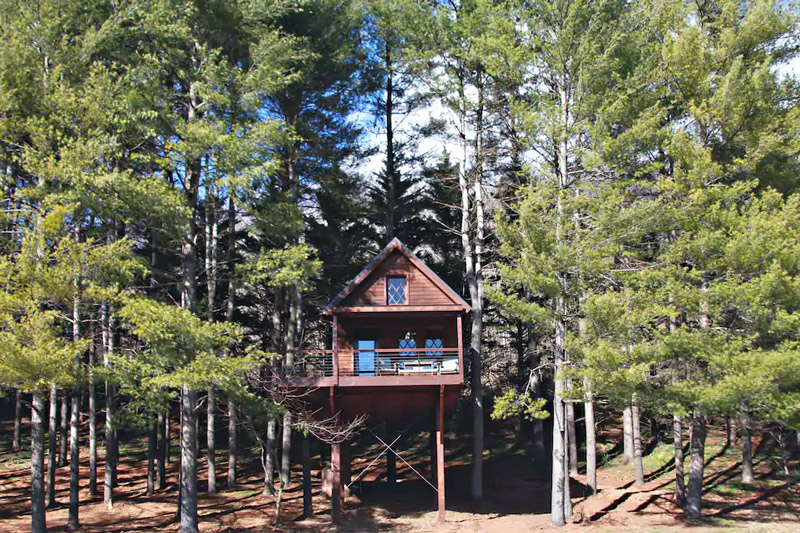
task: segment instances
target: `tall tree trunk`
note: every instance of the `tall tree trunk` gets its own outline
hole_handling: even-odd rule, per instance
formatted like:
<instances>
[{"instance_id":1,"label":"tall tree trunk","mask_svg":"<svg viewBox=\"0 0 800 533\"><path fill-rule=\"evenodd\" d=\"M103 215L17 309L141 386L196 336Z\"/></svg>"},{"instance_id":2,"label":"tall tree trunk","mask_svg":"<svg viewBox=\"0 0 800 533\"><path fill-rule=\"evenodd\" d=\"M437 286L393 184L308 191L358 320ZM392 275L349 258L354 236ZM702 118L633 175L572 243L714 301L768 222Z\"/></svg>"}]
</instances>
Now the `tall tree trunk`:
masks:
<instances>
[{"instance_id":1,"label":"tall tree trunk","mask_svg":"<svg viewBox=\"0 0 800 533\"><path fill-rule=\"evenodd\" d=\"M584 378L585 399L584 403L586 435L586 482L589 489L589 496L595 495L597 491L596 463L596 436L595 419L592 386L588 377Z\"/></svg>"},{"instance_id":2,"label":"tall tree trunk","mask_svg":"<svg viewBox=\"0 0 800 533\"><path fill-rule=\"evenodd\" d=\"M48 480L46 494L47 507L53 507L55 504L55 478L57 462L57 439L58 429L57 425L58 403L58 394L57 385L54 381L51 385L49 409L49 439L48 462Z\"/></svg>"},{"instance_id":3,"label":"tall tree trunk","mask_svg":"<svg viewBox=\"0 0 800 533\"><path fill-rule=\"evenodd\" d=\"M570 440L570 436L567 428L565 435L565 442L564 446L565 452L564 477L565 478L564 495L564 514L566 521L570 518L573 510L571 498L571 477L569 472L570 470L570 461L568 456L568 452Z\"/></svg>"},{"instance_id":4,"label":"tall tree trunk","mask_svg":"<svg viewBox=\"0 0 800 533\"><path fill-rule=\"evenodd\" d=\"M566 447L568 437L564 396L564 382L561 376L563 369L563 349L566 332L566 324L561 320L557 320L555 336L555 370L554 374L555 388L553 411L553 423L551 509L551 522L553 526L560 527L566 524L567 516L565 516L565 499L567 478L566 473L567 452ZM563 310L563 298L557 298L557 307Z\"/></svg>"},{"instance_id":5,"label":"tall tree trunk","mask_svg":"<svg viewBox=\"0 0 800 533\"><path fill-rule=\"evenodd\" d=\"M634 461L633 430L632 413L630 405L626 405L623 410L623 444L624 458L627 463L631 463Z\"/></svg>"},{"instance_id":6,"label":"tall tree trunk","mask_svg":"<svg viewBox=\"0 0 800 533\"><path fill-rule=\"evenodd\" d=\"M238 430L237 423L237 410L234 401L230 400L228 404L228 438L229 436L228 450L227 486L231 488L236 486L237 454L237 434Z\"/></svg>"},{"instance_id":7,"label":"tall tree trunk","mask_svg":"<svg viewBox=\"0 0 800 533\"><path fill-rule=\"evenodd\" d=\"M212 494L216 493L215 453L215 413L216 409L215 394L215 390L213 385L208 387L207 406L207 457L208 479L208 493Z\"/></svg>"},{"instance_id":8,"label":"tall tree trunk","mask_svg":"<svg viewBox=\"0 0 800 533\"><path fill-rule=\"evenodd\" d=\"M727 440L726 444L728 447L737 445L737 426L736 419L731 417L726 417Z\"/></svg>"},{"instance_id":9,"label":"tall tree trunk","mask_svg":"<svg viewBox=\"0 0 800 533\"><path fill-rule=\"evenodd\" d=\"M303 482L303 517L310 517L313 515L312 502L311 462L310 443L310 435L307 434L303 436L302 443Z\"/></svg>"},{"instance_id":10,"label":"tall tree trunk","mask_svg":"<svg viewBox=\"0 0 800 533\"><path fill-rule=\"evenodd\" d=\"M546 456L545 443L544 424L541 419L537 418L533 420L532 437L532 441L534 452L534 460L538 468L545 464ZM535 369L540 365L537 353L536 336L533 324L527 324L527 355L530 359L530 366ZM530 393L537 396L541 395L541 389L540 376L536 370L529 372L529 387Z\"/></svg>"},{"instance_id":11,"label":"tall tree trunk","mask_svg":"<svg viewBox=\"0 0 800 533\"><path fill-rule=\"evenodd\" d=\"M470 347L472 402L473 408L473 439L471 485L471 492L473 499L481 499L483 495L483 455L484 441L483 418L483 401L481 377L481 361L483 314L480 264L481 240L483 230L482 173L482 157L483 144L481 126L476 127L476 148L480 153L476 155L476 181L471 187L467 175L468 149L467 132L467 98L464 85L464 72L459 79L459 97L463 107L459 110L460 118L462 157L459 170L459 186L461 194L461 226L460 231L465 264L465 275L470 294L471 306L471 330ZM470 194L477 194L475 201L476 217L475 249L473 250L470 227ZM479 103L477 116L477 122L482 122L482 107ZM479 88L479 99L483 99L483 91Z\"/></svg>"},{"instance_id":12,"label":"tall tree trunk","mask_svg":"<svg viewBox=\"0 0 800 533\"><path fill-rule=\"evenodd\" d=\"M682 418L678 415L673 415L673 436L675 464L675 497L676 505L680 508L684 508L686 503L685 477L684 466L683 435L683 429Z\"/></svg>"},{"instance_id":13,"label":"tall tree trunk","mask_svg":"<svg viewBox=\"0 0 800 533\"><path fill-rule=\"evenodd\" d=\"M197 392L184 383L182 387L182 408L180 455L181 459L180 500L180 521L182 533L194 533L198 531L197 496ZM181 307L193 313L197 313L197 209L202 167L202 155L186 161L185 170L184 196L189 210L189 217L181 247L182 276ZM187 113L187 123L194 123L199 105L195 82L190 82L188 88ZM193 57L193 62L198 63L197 59Z\"/></svg>"},{"instance_id":14,"label":"tall tree trunk","mask_svg":"<svg viewBox=\"0 0 800 533\"><path fill-rule=\"evenodd\" d=\"M74 530L79 529L79 478L80 456L79 430L80 424L80 401L81 393L80 389L76 386L73 391L71 411L70 436L70 475L69 498L69 514L68 525L69 529Z\"/></svg>"},{"instance_id":15,"label":"tall tree trunk","mask_svg":"<svg viewBox=\"0 0 800 533\"><path fill-rule=\"evenodd\" d=\"M157 449L157 434L158 428L157 423L157 419L152 419L148 427L148 442L147 465L147 495L150 496L154 494L156 477L155 468Z\"/></svg>"},{"instance_id":16,"label":"tall tree trunk","mask_svg":"<svg viewBox=\"0 0 800 533\"><path fill-rule=\"evenodd\" d=\"M94 341L94 321L90 322L91 329L89 335L92 340L92 344L89 349L88 380L89 438L89 490L90 498L97 497L97 410L96 387L94 379L94 368L96 353L96 347Z\"/></svg>"},{"instance_id":17,"label":"tall tree trunk","mask_svg":"<svg viewBox=\"0 0 800 533\"><path fill-rule=\"evenodd\" d=\"M217 203L216 193L212 184L207 187L207 194L205 210L205 242L206 246L205 263L207 286L207 298L208 302L207 317L209 321L213 321L216 298L217 274L217 257L218 225L216 213ZM216 493L215 450L215 411L216 407L213 383L208 389L207 400L207 457L208 493L212 494Z\"/></svg>"},{"instance_id":18,"label":"tall tree trunk","mask_svg":"<svg viewBox=\"0 0 800 533\"><path fill-rule=\"evenodd\" d=\"M301 300L301 296L298 287L294 286L290 288L290 310L286 332L286 355L285 359L286 369L286 375L290 375L294 369L295 352L297 345L297 323L300 310ZM280 479L281 489L287 489L290 483L291 465L291 454L292 420L291 414L289 410L284 413L283 420L282 445L281 466Z\"/></svg>"},{"instance_id":19,"label":"tall tree trunk","mask_svg":"<svg viewBox=\"0 0 800 533\"><path fill-rule=\"evenodd\" d=\"M569 447L568 445L569 457L569 472L571 476L578 476L578 457L577 434L576 429L574 404L571 402L566 402L566 414L568 437ZM571 383L568 387L571 388Z\"/></svg>"},{"instance_id":20,"label":"tall tree trunk","mask_svg":"<svg viewBox=\"0 0 800 533\"><path fill-rule=\"evenodd\" d=\"M157 421L158 434L157 441L157 483L159 490L163 490L166 485L166 454L167 432L167 417L163 411L159 411Z\"/></svg>"},{"instance_id":21,"label":"tall tree trunk","mask_svg":"<svg viewBox=\"0 0 800 533\"><path fill-rule=\"evenodd\" d=\"M79 505L80 443L79 436L80 422L81 388L78 381L73 388L71 407L70 436L70 470L68 527L72 530L79 530ZM76 278L74 282L75 290L75 296L73 302L73 323L72 327L73 337L73 342L78 343L81 339L80 285L80 279ZM74 363L75 375L79 374L82 363L82 355L76 353ZM75 237L76 242L80 239L77 231Z\"/></svg>"},{"instance_id":22,"label":"tall tree trunk","mask_svg":"<svg viewBox=\"0 0 800 533\"><path fill-rule=\"evenodd\" d=\"M12 450L17 452L20 448L20 441L21 419L21 394L18 389L15 393L15 411L14 426L12 440Z\"/></svg>"},{"instance_id":23,"label":"tall tree trunk","mask_svg":"<svg viewBox=\"0 0 800 533\"><path fill-rule=\"evenodd\" d=\"M104 502L110 510L113 506L113 493L116 465L117 446L114 417L115 399L115 387L113 383L106 381L105 416L105 458L104 481ZM102 326L103 362L108 371L111 367L111 358L114 348L114 339L110 306L108 302L102 302L101 307L101 315L100 322Z\"/></svg>"},{"instance_id":24,"label":"tall tree trunk","mask_svg":"<svg viewBox=\"0 0 800 533\"><path fill-rule=\"evenodd\" d=\"M232 268L235 258L236 230L235 190L231 184L230 188L228 202L228 232L226 260L229 269L228 284L228 290L226 306L226 322L233 322L235 302L235 279L232 272Z\"/></svg>"},{"instance_id":25,"label":"tall tree trunk","mask_svg":"<svg viewBox=\"0 0 800 533\"><path fill-rule=\"evenodd\" d=\"M705 416L696 409L692 413L690 421L690 437L691 449L689 478L685 511L686 518L699 519L701 515L703 480L703 475L705 463L704 452L706 433L706 423ZM711 322L708 310L708 304L705 294L709 290L710 282L708 275L704 275L701 280L700 292L701 292L699 324L700 328L704 330L710 328Z\"/></svg>"},{"instance_id":26,"label":"tall tree trunk","mask_svg":"<svg viewBox=\"0 0 800 533\"><path fill-rule=\"evenodd\" d=\"M197 396L195 391L185 384L182 388L182 404L181 444L180 487L181 494L180 503L180 533L196 533L198 529L197 496L197 441L195 420L197 416L196 410Z\"/></svg>"},{"instance_id":27,"label":"tall tree trunk","mask_svg":"<svg viewBox=\"0 0 800 533\"><path fill-rule=\"evenodd\" d=\"M742 482L746 484L752 484L754 481L754 477L752 457L752 448L750 426L750 419L749 412L743 407L740 413L740 427L742 446Z\"/></svg>"},{"instance_id":28,"label":"tall tree trunk","mask_svg":"<svg viewBox=\"0 0 800 533\"><path fill-rule=\"evenodd\" d=\"M236 409L233 401L229 401L228 406L228 424L229 422L228 435L229 440L228 447L228 460L227 483L227 487L235 487L236 483L236 471L237 457L236 455L237 437ZM228 233L226 259L230 270L232 267L235 257L236 229L235 190L232 184L230 187L228 201ZM228 290L226 306L226 321L232 322L233 320L235 305L235 286L234 277L231 270L228 279Z\"/></svg>"},{"instance_id":29,"label":"tall tree trunk","mask_svg":"<svg viewBox=\"0 0 800 533\"><path fill-rule=\"evenodd\" d=\"M704 449L706 434L706 424L704 416L698 412L694 412L691 418L691 454L687 501L685 513L688 518L695 519L699 519L701 515L701 510L704 464Z\"/></svg>"},{"instance_id":30,"label":"tall tree trunk","mask_svg":"<svg viewBox=\"0 0 800 533\"><path fill-rule=\"evenodd\" d=\"M638 400L634 394L631 409L633 440L635 475L635 483L639 485L644 484L644 474L642 454L641 424Z\"/></svg>"},{"instance_id":31,"label":"tall tree trunk","mask_svg":"<svg viewBox=\"0 0 800 533\"><path fill-rule=\"evenodd\" d=\"M167 407L164 413L164 431L165 435L164 440L164 460L165 466L170 465L171 461L171 417L170 406L169 401Z\"/></svg>"},{"instance_id":32,"label":"tall tree trunk","mask_svg":"<svg viewBox=\"0 0 800 533\"><path fill-rule=\"evenodd\" d=\"M205 242L206 246L205 255L205 263L208 307L207 310L207 317L209 321L213 321L216 301L217 275L217 256L218 238L217 201L215 189L212 185L208 185L207 192L205 216Z\"/></svg>"},{"instance_id":33,"label":"tall tree trunk","mask_svg":"<svg viewBox=\"0 0 800 533\"><path fill-rule=\"evenodd\" d=\"M32 533L46 533L45 500L44 473L44 413L45 405L43 392L35 390L32 395L31 424L31 497Z\"/></svg>"},{"instance_id":34,"label":"tall tree trunk","mask_svg":"<svg viewBox=\"0 0 800 533\"><path fill-rule=\"evenodd\" d=\"M555 385L553 439L552 450L551 523L557 527L563 526L570 517L571 503L567 501L569 497L568 476L567 477L568 459L567 455L568 435L566 413L564 402L565 384L562 374L567 358L565 347L567 331L567 315L566 298L569 281L563 273L558 274L560 293L555 299L554 377ZM559 92L562 132L559 136L557 152L558 166L558 186L560 192L567 188L568 180L567 140L568 136L569 99L565 88L561 86ZM560 249L563 245L562 231L563 221L563 195L559 193L557 200L556 246Z\"/></svg>"},{"instance_id":35,"label":"tall tree trunk","mask_svg":"<svg viewBox=\"0 0 800 533\"><path fill-rule=\"evenodd\" d=\"M58 466L63 466L67 464L67 453L70 415L69 414L69 396L68 391L64 389L61 395L60 424L59 449L58 458Z\"/></svg>"},{"instance_id":36,"label":"tall tree trunk","mask_svg":"<svg viewBox=\"0 0 800 533\"><path fill-rule=\"evenodd\" d=\"M276 460L275 454L276 446L276 440L277 424L274 416L270 416L267 424L265 457L264 470L265 474L264 483L264 494L274 494L274 476Z\"/></svg>"}]
</instances>

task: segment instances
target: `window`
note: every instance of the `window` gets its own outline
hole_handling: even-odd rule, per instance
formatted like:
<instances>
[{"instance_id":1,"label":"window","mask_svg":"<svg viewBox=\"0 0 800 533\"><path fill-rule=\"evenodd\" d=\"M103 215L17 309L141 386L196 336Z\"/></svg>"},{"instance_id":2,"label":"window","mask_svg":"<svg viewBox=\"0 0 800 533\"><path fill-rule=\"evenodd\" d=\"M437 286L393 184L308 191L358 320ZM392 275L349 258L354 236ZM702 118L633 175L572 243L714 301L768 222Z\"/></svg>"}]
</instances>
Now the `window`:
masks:
<instances>
[{"instance_id":1,"label":"window","mask_svg":"<svg viewBox=\"0 0 800 533\"><path fill-rule=\"evenodd\" d=\"M443 346L442 339L437 337L438 338L426 338L425 345L426 350L426 354L430 356L441 356L443 352L442 351Z\"/></svg>"},{"instance_id":2,"label":"window","mask_svg":"<svg viewBox=\"0 0 800 533\"><path fill-rule=\"evenodd\" d=\"M399 354L402 356L415 356L417 347L416 342L416 335L412 332L406 332L399 340Z\"/></svg>"},{"instance_id":3,"label":"window","mask_svg":"<svg viewBox=\"0 0 800 533\"><path fill-rule=\"evenodd\" d=\"M406 304L407 297L406 292L406 279L403 277L387 277L387 305L402 305Z\"/></svg>"}]
</instances>

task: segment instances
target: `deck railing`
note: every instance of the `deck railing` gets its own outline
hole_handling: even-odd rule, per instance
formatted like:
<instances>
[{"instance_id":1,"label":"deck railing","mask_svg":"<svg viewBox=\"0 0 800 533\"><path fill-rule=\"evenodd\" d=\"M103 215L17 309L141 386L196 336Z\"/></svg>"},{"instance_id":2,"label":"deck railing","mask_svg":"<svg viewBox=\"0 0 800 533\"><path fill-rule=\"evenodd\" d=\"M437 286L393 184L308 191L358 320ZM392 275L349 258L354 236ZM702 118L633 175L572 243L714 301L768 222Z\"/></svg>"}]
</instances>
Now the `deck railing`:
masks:
<instances>
[{"instance_id":1,"label":"deck railing","mask_svg":"<svg viewBox=\"0 0 800 533\"><path fill-rule=\"evenodd\" d=\"M292 373L292 377L330 377L334 375L333 368L333 350L305 350L296 352L294 365Z\"/></svg>"},{"instance_id":2,"label":"deck railing","mask_svg":"<svg viewBox=\"0 0 800 533\"><path fill-rule=\"evenodd\" d=\"M399 376L455 374L459 374L459 354L457 348L405 348L401 349L377 349L340 351L339 374L347 376Z\"/></svg>"},{"instance_id":3,"label":"deck railing","mask_svg":"<svg viewBox=\"0 0 800 533\"><path fill-rule=\"evenodd\" d=\"M432 375L451 375L458 374L460 361L458 348L405 348L397 349L339 350L338 355L338 375L355 377L364 376L409 376ZM297 352L292 374L296 377L330 377L334 375L334 363L333 350L306 350Z\"/></svg>"}]
</instances>

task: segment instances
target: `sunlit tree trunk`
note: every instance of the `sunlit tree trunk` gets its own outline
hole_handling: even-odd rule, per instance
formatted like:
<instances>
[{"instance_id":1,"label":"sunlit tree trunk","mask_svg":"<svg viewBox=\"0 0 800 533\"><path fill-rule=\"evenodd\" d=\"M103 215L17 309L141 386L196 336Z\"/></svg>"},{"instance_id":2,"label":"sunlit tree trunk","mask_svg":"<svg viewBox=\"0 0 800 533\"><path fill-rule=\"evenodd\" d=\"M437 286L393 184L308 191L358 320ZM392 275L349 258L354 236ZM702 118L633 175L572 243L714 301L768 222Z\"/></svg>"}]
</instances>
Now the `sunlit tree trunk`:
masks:
<instances>
[{"instance_id":1,"label":"sunlit tree trunk","mask_svg":"<svg viewBox=\"0 0 800 533\"><path fill-rule=\"evenodd\" d=\"M266 443L264 470L265 475L264 482L264 494L274 494L274 483L276 440L276 435L277 429L275 417L270 416L267 424Z\"/></svg>"},{"instance_id":2,"label":"sunlit tree trunk","mask_svg":"<svg viewBox=\"0 0 800 533\"><path fill-rule=\"evenodd\" d=\"M106 381L105 414L105 458L104 481L104 502L109 508L113 508L113 494L116 464L117 448L114 417L115 393L115 384ZM114 348L114 336L112 330L112 319L108 302L102 302L101 307L101 316L100 321L102 329L103 362L106 369L111 369L111 358Z\"/></svg>"},{"instance_id":3,"label":"sunlit tree trunk","mask_svg":"<svg viewBox=\"0 0 800 533\"><path fill-rule=\"evenodd\" d=\"M185 533L194 533L198 531L197 497L197 438L196 431L197 427L194 421L196 415L197 394L185 384L182 388L182 411L181 440L180 489L181 493L180 504L180 532Z\"/></svg>"},{"instance_id":4,"label":"sunlit tree trunk","mask_svg":"<svg viewBox=\"0 0 800 533\"><path fill-rule=\"evenodd\" d=\"M57 425L58 403L58 392L56 383L51 384L49 411L49 439L48 462L48 480L46 494L47 507L53 507L55 504L55 478L57 463L57 439L58 429Z\"/></svg>"},{"instance_id":5,"label":"sunlit tree trunk","mask_svg":"<svg viewBox=\"0 0 800 533\"><path fill-rule=\"evenodd\" d=\"M158 432L157 443L157 483L159 490L165 489L166 483L166 457L167 435L167 417L163 411L160 411L157 416L157 428Z\"/></svg>"},{"instance_id":6,"label":"sunlit tree trunk","mask_svg":"<svg viewBox=\"0 0 800 533\"><path fill-rule=\"evenodd\" d=\"M586 483L589 489L589 494L593 495L597 493L596 456L596 436L595 419L592 386L588 377L584 378L585 399L584 403L586 435Z\"/></svg>"},{"instance_id":7,"label":"sunlit tree trunk","mask_svg":"<svg viewBox=\"0 0 800 533\"><path fill-rule=\"evenodd\" d=\"M569 454L569 472L571 476L578 476L578 452L574 404L571 402L567 402L565 406L566 410L566 415L568 436L569 444L568 448Z\"/></svg>"},{"instance_id":8,"label":"sunlit tree trunk","mask_svg":"<svg viewBox=\"0 0 800 533\"><path fill-rule=\"evenodd\" d=\"M69 439L69 422L70 418L69 411L69 398L68 391L64 389L61 395L60 424L59 449L58 458L58 466L63 466L67 464L67 450Z\"/></svg>"},{"instance_id":9,"label":"sunlit tree trunk","mask_svg":"<svg viewBox=\"0 0 800 533\"><path fill-rule=\"evenodd\" d=\"M236 486L237 456L237 438L238 434L237 419L237 409L232 399L228 404L228 435L229 439L228 446L228 458L227 481L227 486L231 488Z\"/></svg>"},{"instance_id":10,"label":"sunlit tree trunk","mask_svg":"<svg viewBox=\"0 0 800 533\"><path fill-rule=\"evenodd\" d=\"M198 415L196 410L197 400L197 391L184 384L181 389L182 403L181 437L180 454L181 460L180 473L180 525L182 533L195 533L198 529L197 498L197 431ZM185 162L184 196L189 212L189 219L185 231L181 248L181 307L193 313L197 313L197 271L198 267L197 244L197 209L202 167L202 155L196 155ZM188 85L188 97L186 101L187 123L193 123L198 116L200 105L196 84L193 80ZM193 60L195 68L200 64L196 56Z\"/></svg>"},{"instance_id":11,"label":"sunlit tree trunk","mask_svg":"<svg viewBox=\"0 0 800 533\"><path fill-rule=\"evenodd\" d=\"M740 415L740 427L742 447L742 482L746 484L752 484L754 481L754 476L752 456L752 447L750 425L750 416L746 409L742 408Z\"/></svg>"},{"instance_id":12,"label":"sunlit tree trunk","mask_svg":"<svg viewBox=\"0 0 800 533\"><path fill-rule=\"evenodd\" d=\"M97 409L96 388L94 380L94 368L96 351L96 347L94 343L94 321L90 322L91 329L89 335L92 340L92 344L89 349L88 380L88 408L89 412L88 416L89 432L89 489L90 497L93 498L97 496Z\"/></svg>"},{"instance_id":13,"label":"sunlit tree trunk","mask_svg":"<svg viewBox=\"0 0 800 533\"><path fill-rule=\"evenodd\" d=\"M12 441L12 450L17 452L20 448L20 441L21 419L21 393L17 390L15 393L15 406L14 410L15 414Z\"/></svg>"},{"instance_id":14,"label":"sunlit tree trunk","mask_svg":"<svg viewBox=\"0 0 800 533\"><path fill-rule=\"evenodd\" d=\"M212 494L216 493L215 453L215 413L216 409L215 394L215 390L213 385L208 387L207 404L207 457L208 479L208 493Z\"/></svg>"},{"instance_id":15,"label":"sunlit tree trunk","mask_svg":"<svg viewBox=\"0 0 800 533\"><path fill-rule=\"evenodd\" d=\"M632 463L634 459L633 440L633 427L631 407L628 405L623 408L623 444L624 458L627 463Z\"/></svg>"},{"instance_id":16,"label":"sunlit tree trunk","mask_svg":"<svg viewBox=\"0 0 800 533\"><path fill-rule=\"evenodd\" d=\"M640 413L638 402L635 394L632 401L631 412L634 456L635 476L635 482L640 485L645 483L644 476L642 450L641 428Z\"/></svg>"},{"instance_id":17,"label":"sunlit tree trunk","mask_svg":"<svg viewBox=\"0 0 800 533\"><path fill-rule=\"evenodd\" d=\"M79 506L80 442L79 438L80 418L80 408L82 392L80 384L76 383L73 389L71 405L70 438L70 472L69 495L69 507L68 528L76 531L79 527ZM73 302L73 342L78 343L81 339L80 285L80 281L77 277L74 282L75 288L75 296ZM74 365L75 375L79 374L82 363L82 356L79 352L75 357ZM76 232L76 241L80 238Z\"/></svg>"},{"instance_id":18,"label":"sunlit tree trunk","mask_svg":"<svg viewBox=\"0 0 800 533\"><path fill-rule=\"evenodd\" d=\"M688 518L699 519L701 515L701 510L704 466L704 449L706 434L706 424L704 416L698 412L694 412L691 418L691 444L690 467L687 500L685 512Z\"/></svg>"},{"instance_id":19,"label":"sunlit tree trunk","mask_svg":"<svg viewBox=\"0 0 800 533\"><path fill-rule=\"evenodd\" d=\"M157 448L157 420L153 418L148 426L148 431L147 472L146 487L147 485L147 495L150 496L154 494L155 488L156 468L155 468Z\"/></svg>"},{"instance_id":20,"label":"sunlit tree trunk","mask_svg":"<svg viewBox=\"0 0 800 533\"><path fill-rule=\"evenodd\" d=\"M35 390L32 395L31 424L31 514L32 518L31 527L32 533L46 533L44 474L44 411L45 407L44 396L41 391Z\"/></svg>"},{"instance_id":21,"label":"sunlit tree trunk","mask_svg":"<svg viewBox=\"0 0 800 533\"><path fill-rule=\"evenodd\" d=\"M676 504L679 508L683 508L686 503L685 476L684 467L683 434L683 429L682 418L678 415L673 415L673 435L675 471L675 496Z\"/></svg>"}]
</instances>

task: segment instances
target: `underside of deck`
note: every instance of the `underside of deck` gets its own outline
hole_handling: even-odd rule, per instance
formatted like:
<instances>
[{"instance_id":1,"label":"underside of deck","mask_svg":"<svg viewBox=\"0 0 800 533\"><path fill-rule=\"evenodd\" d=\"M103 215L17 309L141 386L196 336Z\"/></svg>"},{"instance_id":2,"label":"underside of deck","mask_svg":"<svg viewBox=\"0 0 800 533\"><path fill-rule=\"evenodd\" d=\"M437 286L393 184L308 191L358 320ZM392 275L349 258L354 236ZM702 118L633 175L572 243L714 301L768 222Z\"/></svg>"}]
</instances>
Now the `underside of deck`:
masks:
<instances>
[{"instance_id":1,"label":"underside of deck","mask_svg":"<svg viewBox=\"0 0 800 533\"><path fill-rule=\"evenodd\" d=\"M346 421L365 414L369 421L375 420L397 422L412 422L423 421L432 417L436 410L439 400L440 388L444 393L444 415L448 416L455 411L461 391L461 383L456 383L447 385L439 383L424 385L406 385L389 387L382 385L332 386L320 387L307 391L305 399L309 405L320 410L321 417L337 414Z\"/></svg>"}]
</instances>

